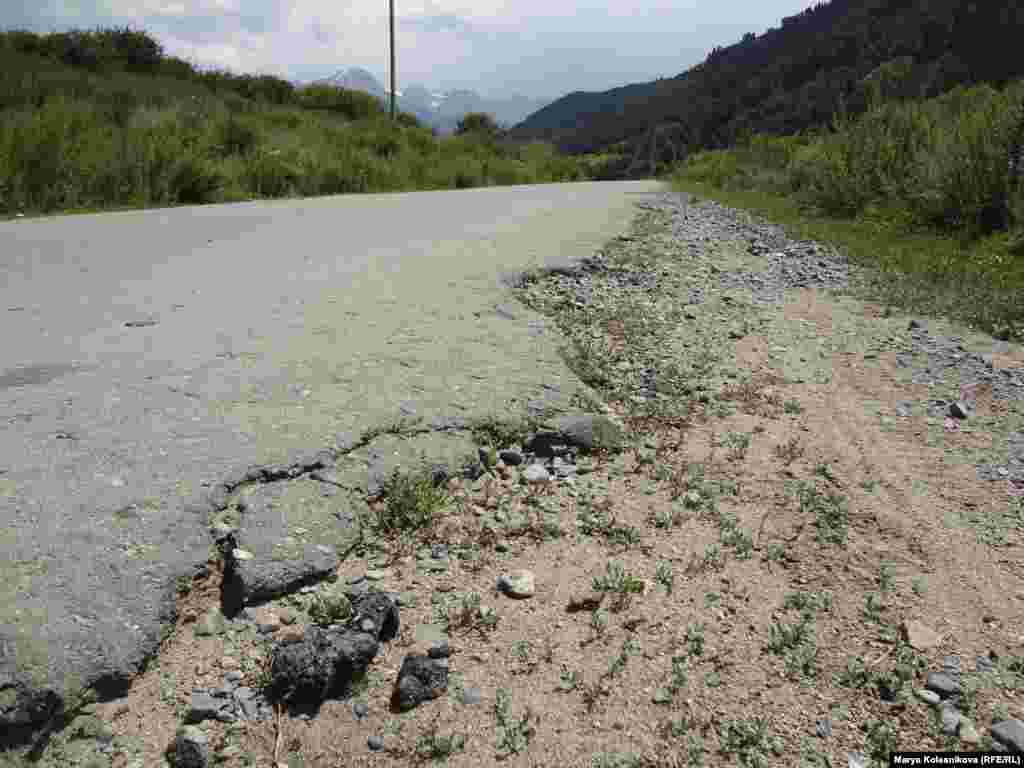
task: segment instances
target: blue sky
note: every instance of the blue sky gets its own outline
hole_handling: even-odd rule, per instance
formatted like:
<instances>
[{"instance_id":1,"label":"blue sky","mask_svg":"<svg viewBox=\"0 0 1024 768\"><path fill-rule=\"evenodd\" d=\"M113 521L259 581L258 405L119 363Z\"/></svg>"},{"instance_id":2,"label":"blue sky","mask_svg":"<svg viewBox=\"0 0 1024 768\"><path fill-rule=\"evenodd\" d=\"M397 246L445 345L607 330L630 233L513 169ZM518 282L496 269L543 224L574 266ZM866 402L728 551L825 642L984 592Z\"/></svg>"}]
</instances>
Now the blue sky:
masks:
<instances>
[{"instance_id":1,"label":"blue sky","mask_svg":"<svg viewBox=\"0 0 1024 768\"><path fill-rule=\"evenodd\" d=\"M472 88L484 95L503 96L514 93L552 99L574 90L600 90L677 74L703 59L713 46L734 43L747 31L760 34L818 0L575 0L395 0L398 88L418 82L434 89ZM353 66L365 68L385 82L388 75L388 0L3 0L0 4L0 28L18 27L44 31L129 25L152 33L170 54L207 66L242 72L274 74L291 80L310 80Z\"/></svg>"}]
</instances>

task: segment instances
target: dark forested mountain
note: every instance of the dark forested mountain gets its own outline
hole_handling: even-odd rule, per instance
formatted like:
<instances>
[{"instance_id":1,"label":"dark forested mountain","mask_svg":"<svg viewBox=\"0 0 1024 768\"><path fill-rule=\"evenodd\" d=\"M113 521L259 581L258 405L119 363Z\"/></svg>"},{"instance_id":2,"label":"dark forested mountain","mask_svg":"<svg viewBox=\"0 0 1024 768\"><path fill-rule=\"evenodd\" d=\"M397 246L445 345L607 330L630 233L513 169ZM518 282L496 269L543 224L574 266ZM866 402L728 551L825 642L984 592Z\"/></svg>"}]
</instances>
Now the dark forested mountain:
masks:
<instances>
[{"instance_id":1,"label":"dark forested mountain","mask_svg":"<svg viewBox=\"0 0 1024 768\"><path fill-rule=\"evenodd\" d=\"M676 77L597 93L572 93L533 114L511 131L511 139L548 139L569 153L598 152L621 142L634 155L633 171L645 171L655 163L691 149L727 146L744 132L786 134L828 122L842 101L853 115L865 108L871 89L877 87L886 98L933 96L961 83L991 82L997 85L1024 75L1024 56L1019 55L1019 41L1024 38L1024 3L1011 0L831 0L784 19L781 25L759 36L749 33L734 45L712 50L706 60Z\"/></svg>"}]
</instances>

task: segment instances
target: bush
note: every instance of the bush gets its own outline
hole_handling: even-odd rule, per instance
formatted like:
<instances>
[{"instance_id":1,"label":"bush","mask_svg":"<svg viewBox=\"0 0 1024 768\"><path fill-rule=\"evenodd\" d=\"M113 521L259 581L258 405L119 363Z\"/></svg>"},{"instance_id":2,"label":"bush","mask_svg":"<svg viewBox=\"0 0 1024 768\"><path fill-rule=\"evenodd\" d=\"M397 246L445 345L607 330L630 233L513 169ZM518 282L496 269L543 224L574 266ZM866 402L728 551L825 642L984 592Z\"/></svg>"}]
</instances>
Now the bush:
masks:
<instances>
[{"instance_id":1,"label":"bush","mask_svg":"<svg viewBox=\"0 0 1024 768\"><path fill-rule=\"evenodd\" d=\"M458 122L455 133L458 135L474 135L487 138L492 138L497 136L501 132L499 127L490 114L482 113L468 113Z\"/></svg>"}]
</instances>

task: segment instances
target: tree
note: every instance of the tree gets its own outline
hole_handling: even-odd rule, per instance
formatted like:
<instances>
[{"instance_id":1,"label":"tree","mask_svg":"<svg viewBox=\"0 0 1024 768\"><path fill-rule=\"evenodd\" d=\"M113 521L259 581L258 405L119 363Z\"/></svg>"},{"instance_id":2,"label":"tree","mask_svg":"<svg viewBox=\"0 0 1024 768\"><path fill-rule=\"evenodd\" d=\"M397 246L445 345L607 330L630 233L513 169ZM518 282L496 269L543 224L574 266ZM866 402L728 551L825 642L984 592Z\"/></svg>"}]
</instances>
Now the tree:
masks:
<instances>
[{"instance_id":1,"label":"tree","mask_svg":"<svg viewBox=\"0 0 1024 768\"><path fill-rule=\"evenodd\" d=\"M500 132L500 128L490 114L482 113L467 113L458 123L455 133L458 135L464 135L469 134L492 138L496 137Z\"/></svg>"}]
</instances>

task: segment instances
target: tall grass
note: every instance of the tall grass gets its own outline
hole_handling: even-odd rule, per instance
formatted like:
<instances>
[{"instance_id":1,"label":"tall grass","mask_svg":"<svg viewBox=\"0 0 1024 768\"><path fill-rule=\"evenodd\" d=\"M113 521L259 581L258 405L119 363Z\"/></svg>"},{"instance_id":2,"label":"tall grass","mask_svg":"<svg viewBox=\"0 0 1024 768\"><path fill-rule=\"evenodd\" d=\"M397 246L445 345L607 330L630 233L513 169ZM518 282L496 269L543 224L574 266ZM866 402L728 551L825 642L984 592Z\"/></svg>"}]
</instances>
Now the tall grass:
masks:
<instances>
[{"instance_id":1,"label":"tall grass","mask_svg":"<svg viewBox=\"0 0 1024 768\"><path fill-rule=\"evenodd\" d=\"M166 58L143 32L103 31L40 36L25 32L0 32L0 215L29 214L238 201L259 198L455 188L586 179L585 166L543 144L511 145L494 136L465 135L439 138L408 114L391 123L378 100L365 94L325 85L296 88L281 79L196 71L190 64Z\"/></svg>"},{"instance_id":2,"label":"tall grass","mask_svg":"<svg viewBox=\"0 0 1024 768\"><path fill-rule=\"evenodd\" d=\"M1024 337L1024 189L1008 161L1024 140L1024 80L998 90L986 84L956 89L928 101L874 102L865 113L853 119L840 110L829 129L791 137L753 136L731 149L695 153L675 174L677 186L702 188L747 201L750 207L768 211L805 231L827 232L857 259L880 269L872 291L893 304L943 311L1003 336Z\"/></svg>"}]
</instances>

